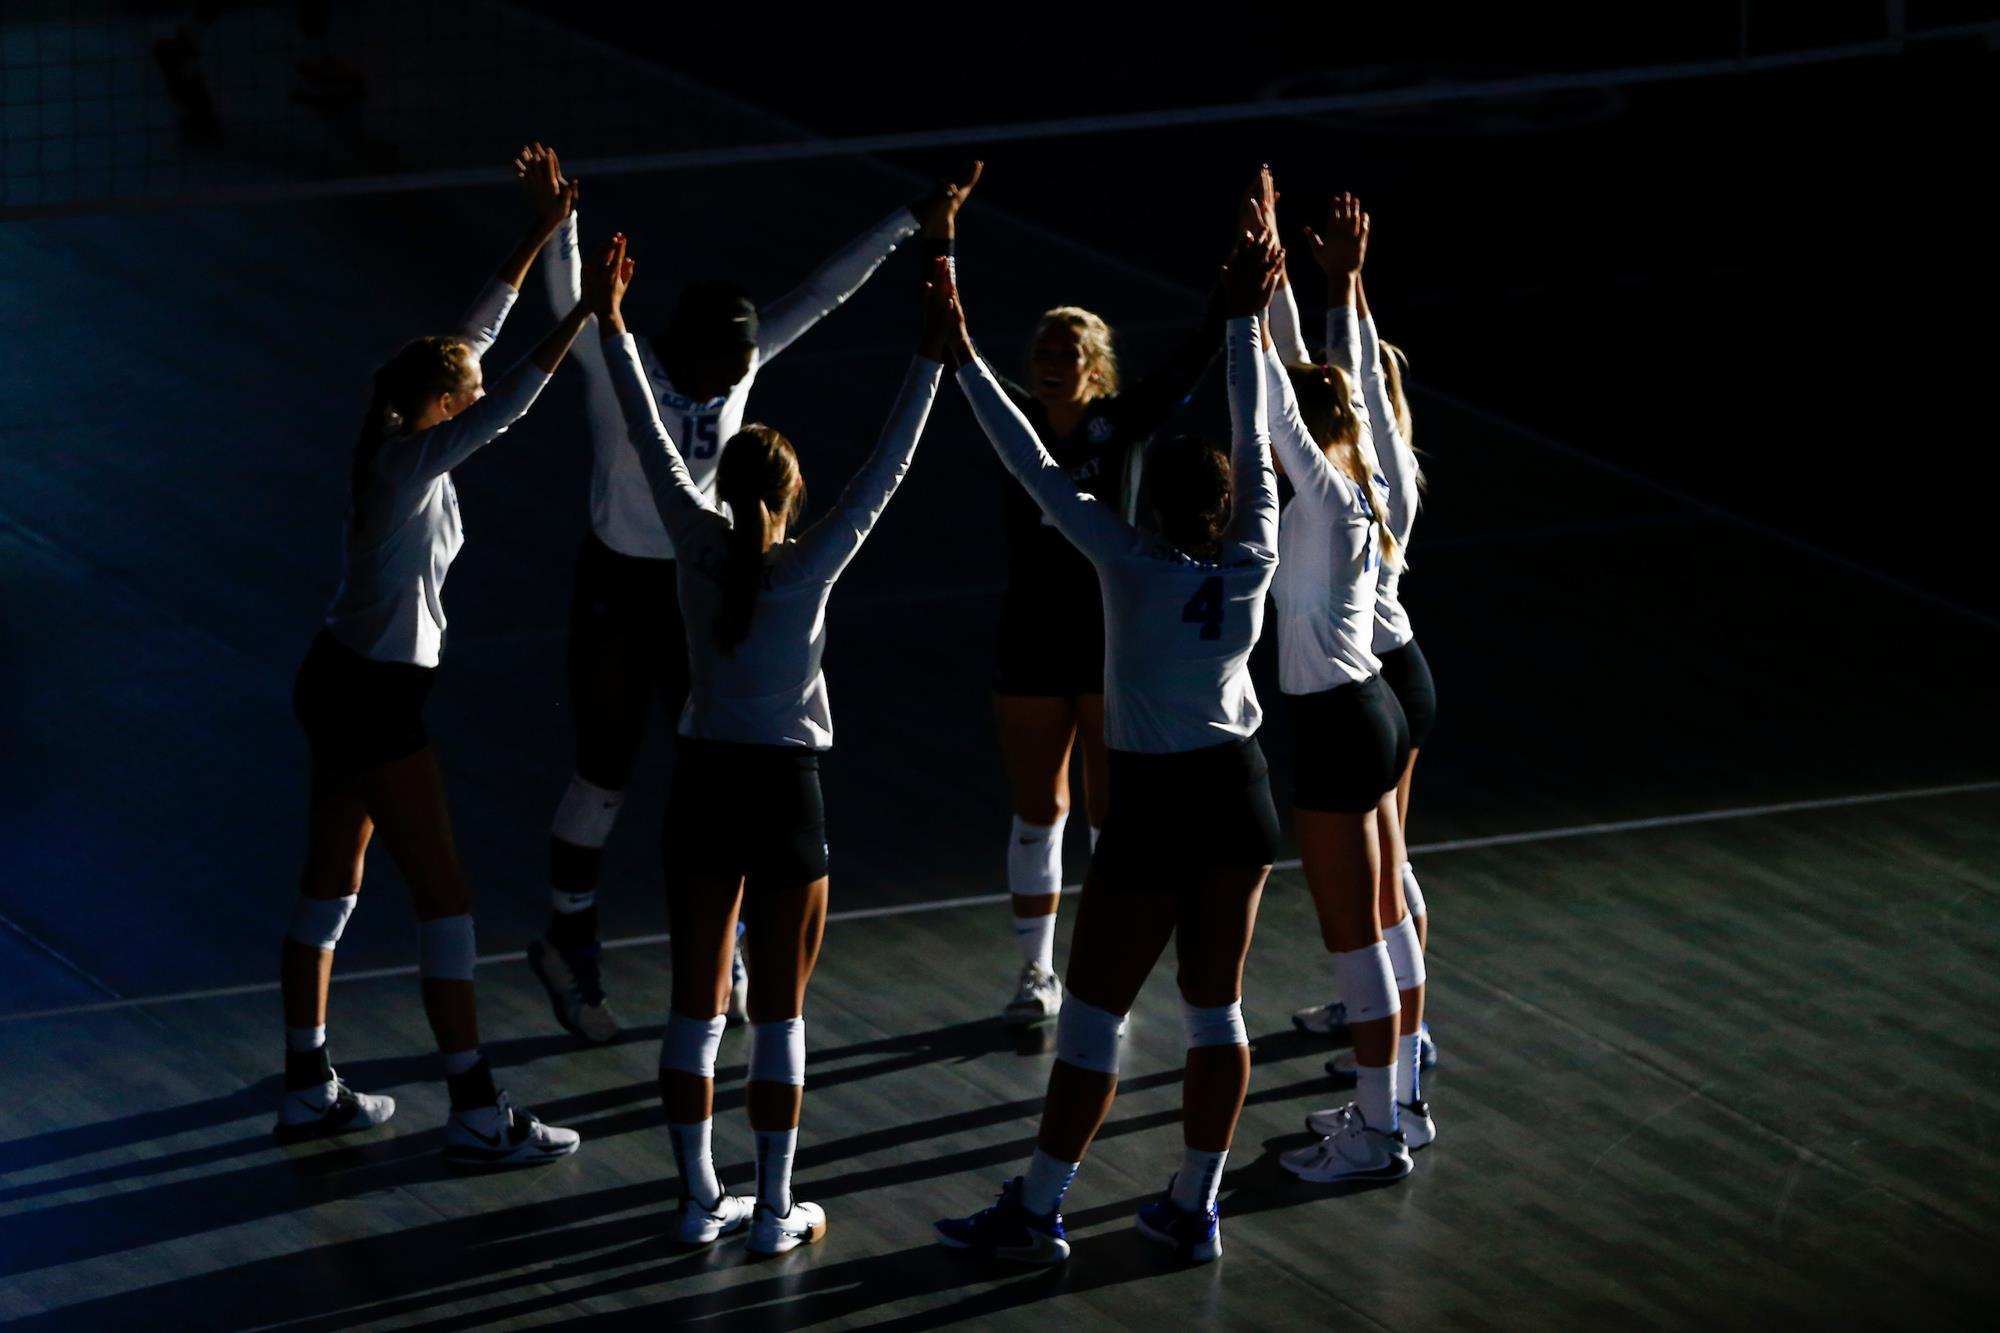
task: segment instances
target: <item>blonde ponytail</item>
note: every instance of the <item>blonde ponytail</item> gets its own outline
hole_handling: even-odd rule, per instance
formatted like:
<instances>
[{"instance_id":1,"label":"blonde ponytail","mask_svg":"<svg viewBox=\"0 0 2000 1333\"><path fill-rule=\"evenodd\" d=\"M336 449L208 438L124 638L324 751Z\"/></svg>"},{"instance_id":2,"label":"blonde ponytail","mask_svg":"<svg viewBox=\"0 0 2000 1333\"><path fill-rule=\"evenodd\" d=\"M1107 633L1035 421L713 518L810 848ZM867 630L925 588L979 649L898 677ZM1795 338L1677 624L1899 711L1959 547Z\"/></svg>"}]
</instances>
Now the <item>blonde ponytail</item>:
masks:
<instances>
[{"instance_id":1,"label":"blonde ponytail","mask_svg":"<svg viewBox=\"0 0 2000 1333\"><path fill-rule=\"evenodd\" d=\"M755 605L764 580L764 560L780 524L793 525L804 506L805 492L794 447L783 435L768 426L753 424L745 426L724 448L717 470L716 497L730 507L732 518L727 557L721 573L722 605L712 627L718 647L730 654L748 635Z\"/></svg>"}]
</instances>

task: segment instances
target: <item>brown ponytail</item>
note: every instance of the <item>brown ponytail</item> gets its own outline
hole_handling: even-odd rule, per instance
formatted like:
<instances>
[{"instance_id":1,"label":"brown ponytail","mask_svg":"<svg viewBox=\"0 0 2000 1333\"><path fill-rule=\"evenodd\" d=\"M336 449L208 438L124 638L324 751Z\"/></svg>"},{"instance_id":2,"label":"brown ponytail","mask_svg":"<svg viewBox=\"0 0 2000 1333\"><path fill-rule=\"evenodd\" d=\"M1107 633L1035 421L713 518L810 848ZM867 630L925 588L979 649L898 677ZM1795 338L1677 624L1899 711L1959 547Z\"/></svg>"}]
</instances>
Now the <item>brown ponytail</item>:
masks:
<instances>
[{"instance_id":1,"label":"brown ponytail","mask_svg":"<svg viewBox=\"0 0 2000 1333\"><path fill-rule=\"evenodd\" d=\"M1387 499L1373 455L1364 455L1361 445L1361 416L1355 405L1355 390L1349 377L1341 368L1330 364L1287 369L1302 418L1310 435L1346 477L1365 490L1378 532L1383 564L1392 569L1403 568L1402 551L1388 525Z\"/></svg>"},{"instance_id":2,"label":"brown ponytail","mask_svg":"<svg viewBox=\"0 0 2000 1333\"><path fill-rule=\"evenodd\" d=\"M1230 456L1218 445L1204 437L1183 434L1156 439L1147 449L1142 480L1153 529L1182 553L1201 561L1216 558L1232 511L1232 481Z\"/></svg>"},{"instance_id":3,"label":"brown ponytail","mask_svg":"<svg viewBox=\"0 0 2000 1333\"><path fill-rule=\"evenodd\" d=\"M727 442L717 466L716 498L729 505L732 517L727 559L721 572L722 606L712 626L718 647L730 654L747 636L757 597L763 582L764 558L779 524L794 527L805 502L805 490L794 446L779 432L761 424L747 425Z\"/></svg>"},{"instance_id":4,"label":"brown ponytail","mask_svg":"<svg viewBox=\"0 0 2000 1333\"><path fill-rule=\"evenodd\" d=\"M352 460L351 481L352 524L359 529L366 477L381 446L390 439L408 433L422 413L424 404L443 394L461 391L468 386L475 357L469 344L455 337L422 337L408 343L374 373L371 398Z\"/></svg>"}]
</instances>

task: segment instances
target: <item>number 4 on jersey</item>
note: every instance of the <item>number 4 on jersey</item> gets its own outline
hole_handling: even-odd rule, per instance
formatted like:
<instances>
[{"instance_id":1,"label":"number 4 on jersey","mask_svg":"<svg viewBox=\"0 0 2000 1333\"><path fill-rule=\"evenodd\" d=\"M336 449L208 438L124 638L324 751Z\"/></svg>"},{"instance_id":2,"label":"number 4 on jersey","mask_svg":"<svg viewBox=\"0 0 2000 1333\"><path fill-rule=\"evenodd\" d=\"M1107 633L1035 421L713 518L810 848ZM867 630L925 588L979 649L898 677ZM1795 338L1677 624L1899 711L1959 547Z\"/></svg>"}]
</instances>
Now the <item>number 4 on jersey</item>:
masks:
<instances>
[{"instance_id":1,"label":"number 4 on jersey","mask_svg":"<svg viewBox=\"0 0 2000 1333\"><path fill-rule=\"evenodd\" d=\"M1225 603L1223 579L1219 576L1212 576L1205 579L1192 597L1184 606L1181 619L1185 623L1199 623L1202 627L1199 637L1203 640L1220 639Z\"/></svg>"}]
</instances>

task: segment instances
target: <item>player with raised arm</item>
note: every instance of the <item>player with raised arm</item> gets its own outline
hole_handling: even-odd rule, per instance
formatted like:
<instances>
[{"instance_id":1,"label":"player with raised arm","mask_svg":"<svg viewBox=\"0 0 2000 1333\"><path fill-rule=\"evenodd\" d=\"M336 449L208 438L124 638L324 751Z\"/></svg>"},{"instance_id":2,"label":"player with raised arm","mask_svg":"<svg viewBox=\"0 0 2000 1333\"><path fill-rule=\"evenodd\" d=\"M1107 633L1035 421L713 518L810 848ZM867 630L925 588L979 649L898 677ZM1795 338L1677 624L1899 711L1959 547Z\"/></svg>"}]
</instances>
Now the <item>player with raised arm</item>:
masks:
<instances>
[{"instance_id":1,"label":"player with raised arm","mask_svg":"<svg viewBox=\"0 0 2000 1333\"><path fill-rule=\"evenodd\" d=\"M568 654L569 687L578 750L575 772L555 811L549 844L553 911L545 933L528 946L528 961L547 990L558 1021L586 1041L609 1041L618 1027L602 989L596 896L602 853L618 815L654 695L677 722L688 692L688 633L677 600L676 545L660 516L611 383L607 361L592 337L577 348L586 384L586 418L592 445L591 525L576 566ZM700 282L687 286L658 337L634 336L634 347L663 419L683 451L683 462L698 489L713 496L723 444L741 432L749 393L761 369L856 292L899 244L920 231L940 243L978 176L975 166L908 207L899 207L828 260L793 291L761 310L729 282ZM573 215L552 239L544 275L558 307L574 300L580 279L577 220ZM521 175L538 209L553 187L534 171ZM744 993L740 956L731 1013L740 1019Z\"/></svg>"},{"instance_id":2,"label":"player with raised arm","mask_svg":"<svg viewBox=\"0 0 2000 1333\"><path fill-rule=\"evenodd\" d=\"M1358 374L1363 403L1371 423L1386 506L1386 528L1400 548L1406 549L1421 497L1422 473L1411 442L1411 420L1403 385L1402 352L1380 341L1368 306L1361 266L1365 261L1369 219L1349 195L1335 202L1334 230L1340 229L1342 216L1359 214L1362 246L1314 247L1315 258L1341 267L1354 262L1353 272L1329 272L1329 358ZM1407 847L1410 798L1415 758L1436 724L1436 692L1429 665L1417 642L1400 594L1402 566L1382 569L1374 615L1373 650L1381 664L1380 677L1396 697L1407 719L1409 751L1397 784L1397 814ZM1347 1033L1347 1011L1342 999L1300 1010L1293 1020L1304 1031L1337 1037ZM1404 896L1420 949L1428 948L1428 919L1424 898L1412 866L1406 858L1399 867ZM1416 1023L1418 1069L1429 1069L1436 1064L1436 1051L1426 1019ZM1351 1059L1337 1055L1329 1068L1342 1076L1351 1072Z\"/></svg>"},{"instance_id":3,"label":"player with raised arm","mask_svg":"<svg viewBox=\"0 0 2000 1333\"><path fill-rule=\"evenodd\" d=\"M443 1150L448 1163L472 1168L549 1162L576 1150L579 1137L512 1108L481 1055L473 980L475 955L471 891L458 860L439 767L421 716L444 646L442 585L464 541L451 471L526 414L594 310L605 309L609 288L594 281L547 337L487 390L481 365L544 242L570 214L576 190L556 185L556 163L529 150L522 160L550 186L534 225L452 336L417 338L379 369L353 461L341 583L295 682L294 705L313 753L307 860L300 897L282 948L281 977L287 1048L284 1096L276 1133L288 1142L378 1125L394 1113L391 1099L352 1092L333 1070L326 1045L327 995L335 947L355 905L370 840L378 831L412 892L420 924L422 1001L443 1060L452 1103Z\"/></svg>"},{"instance_id":4,"label":"player with raised arm","mask_svg":"<svg viewBox=\"0 0 2000 1333\"><path fill-rule=\"evenodd\" d=\"M1093 848L1109 807L1109 777L1104 735L1104 613L1096 575L1085 559L1019 484L1005 477L1001 487L1008 573L997 636L992 708L1013 810L1006 862L1012 927L1022 960L1014 995L1003 1011L1008 1022L1028 1025L1059 1011L1063 992L1052 960L1062 881L1062 843L1072 803L1069 776L1073 748L1082 754L1083 795ZM1222 345L1220 304L1212 299L1202 318L1154 370L1129 388L1123 385L1111 327L1098 315L1081 307L1063 306L1046 311L1029 342L1025 384L997 381L1077 488L1130 515L1143 445L1186 403Z\"/></svg>"},{"instance_id":5,"label":"player with raised arm","mask_svg":"<svg viewBox=\"0 0 2000 1333\"><path fill-rule=\"evenodd\" d=\"M800 530L805 491L793 445L770 426L748 425L725 442L712 495L695 479L657 412L634 339L626 331L620 309L625 268L602 323L604 363L661 519L678 552L679 603L689 622L690 690L662 840L671 923L672 999L660 1053L660 1084L681 1183L678 1235L682 1243L705 1244L748 1225L752 1250L771 1255L822 1239L827 1221L819 1205L795 1199L790 1188L805 1073L804 1000L825 928L828 854L818 760L834 741L823 659L826 606L835 582L860 549L909 468L942 373L944 310L934 285L918 350L874 451L825 516ZM754 1199L726 1194L715 1173L711 1146L715 1059L731 991L731 953L740 911L755 965L747 982L751 1045L747 1107L756 1142L757 1192ZM615 270L625 264L621 243L605 262Z\"/></svg>"},{"instance_id":6,"label":"player with raised arm","mask_svg":"<svg viewBox=\"0 0 2000 1333\"><path fill-rule=\"evenodd\" d=\"M1250 1058L1241 1008L1242 973L1264 881L1275 856L1279 828L1256 732L1262 715L1247 668L1278 559L1279 506L1268 443L1259 325L1283 259L1274 241L1245 235L1226 265L1222 282L1233 433L1230 450L1189 435L1161 439L1147 450L1144 522L1136 526L1072 481L972 348L960 314L952 346L961 385L1002 462L1097 571L1106 618L1106 733L1112 782L1110 809L1080 902L1043 1118L1033 1158L988 1210L935 1224L945 1245L1024 1263L1051 1264L1068 1258L1059 1206L1115 1096L1122 1021L1170 938L1176 942L1188 1048L1183 1098L1184 1158L1163 1196L1138 1210L1139 1231L1193 1261L1211 1261L1221 1250L1217 1193L1248 1082Z\"/></svg>"},{"instance_id":7,"label":"player with raised arm","mask_svg":"<svg viewBox=\"0 0 2000 1333\"><path fill-rule=\"evenodd\" d=\"M1410 1146L1428 1143L1434 1131L1427 1107L1417 1095L1414 1069L1405 1065L1406 1105L1399 1106L1398 1022L1405 1007L1420 1006L1422 978L1407 971L1413 952L1398 893L1401 838L1394 805L1395 783L1409 745L1403 715L1372 651L1378 577L1400 563L1361 391L1348 372L1333 364L1286 367L1274 339L1267 341L1264 364L1273 407L1273 450L1295 491L1281 526L1281 568L1272 588L1278 610L1279 676L1295 736L1294 822L1303 867L1327 950L1348 1005L1356 1061L1357 1103L1308 1118L1321 1142L1283 1155L1280 1163L1308 1180L1399 1179L1411 1170ZM1312 237L1314 248L1338 268L1363 242L1359 214L1338 201L1326 237ZM1253 182L1248 204L1275 230L1275 194L1267 170ZM1290 292L1281 290L1273 304L1290 307Z\"/></svg>"}]
</instances>

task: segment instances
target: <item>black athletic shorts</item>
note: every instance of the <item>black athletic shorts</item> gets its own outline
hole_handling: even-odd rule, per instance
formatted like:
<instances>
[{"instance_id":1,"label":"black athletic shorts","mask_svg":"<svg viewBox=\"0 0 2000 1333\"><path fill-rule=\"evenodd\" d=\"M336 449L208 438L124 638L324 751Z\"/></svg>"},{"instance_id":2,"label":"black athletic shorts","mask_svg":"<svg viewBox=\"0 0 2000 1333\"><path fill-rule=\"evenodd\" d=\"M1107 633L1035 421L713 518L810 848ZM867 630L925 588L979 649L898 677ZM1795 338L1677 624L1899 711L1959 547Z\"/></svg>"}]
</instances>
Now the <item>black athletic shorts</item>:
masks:
<instances>
[{"instance_id":1,"label":"black athletic shorts","mask_svg":"<svg viewBox=\"0 0 2000 1333\"><path fill-rule=\"evenodd\" d=\"M306 733L315 766L339 773L356 773L413 755L430 743L421 713L435 677L435 669L408 663L378 661L353 652L323 630L315 638L295 678L293 707Z\"/></svg>"},{"instance_id":2,"label":"black athletic shorts","mask_svg":"<svg viewBox=\"0 0 2000 1333\"><path fill-rule=\"evenodd\" d=\"M599 673L608 669L622 674L636 672L658 690L671 711L670 722L677 723L687 694L689 673L686 631L678 600L676 560L625 556L587 533L576 564L571 611L570 640L571 687L582 725L588 727L593 703L601 696ZM605 718L605 725L629 725L629 719Z\"/></svg>"},{"instance_id":3,"label":"black athletic shorts","mask_svg":"<svg viewBox=\"0 0 2000 1333\"><path fill-rule=\"evenodd\" d=\"M820 751L797 747L756 745L696 739L681 736L662 835L663 860L669 877L682 873L746 878L748 891L795 889L828 875L825 808L820 783Z\"/></svg>"},{"instance_id":4,"label":"black athletic shorts","mask_svg":"<svg viewBox=\"0 0 2000 1333\"><path fill-rule=\"evenodd\" d=\"M1104 628L1100 594L1093 575L1090 583L1051 591L1011 583L1004 597L996 640L993 691L1002 696L1070 697L1104 692Z\"/></svg>"},{"instance_id":5,"label":"black athletic shorts","mask_svg":"<svg viewBox=\"0 0 2000 1333\"><path fill-rule=\"evenodd\" d=\"M1405 715L1412 748L1420 748L1433 731L1438 711L1434 680L1427 660L1417 642L1413 639L1401 647L1379 656L1382 679L1396 697Z\"/></svg>"},{"instance_id":6,"label":"black athletic shorts","mask_svg":"<svg viewBox=\"0 0 2000 1333\"><path fill-rule=\"evenodd\" d=\"M1277 858L1280 826L1269 786L1268 767L1258 742L1253 738L1176 754L1143 754L1112 749L1109 753L1110 808L1091 862L1105 882L1136 891L1179 892L1187 887L1187 871L1270 866Z\"/></svg>"},{"instance_id":7,"label":"black athletic shorts","mask_svg":"<svg viewBox=\"0 0 2000 1333\"><path fill-rule=\"evenodd\" d=\"M1314 694L1286 696L1294 737L1294 808L1314 811L1359 812L1372 809L1399 779L1410 749L1408 730L1397 698L1379 676Z\"/></svg>"}]
</instances>

